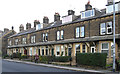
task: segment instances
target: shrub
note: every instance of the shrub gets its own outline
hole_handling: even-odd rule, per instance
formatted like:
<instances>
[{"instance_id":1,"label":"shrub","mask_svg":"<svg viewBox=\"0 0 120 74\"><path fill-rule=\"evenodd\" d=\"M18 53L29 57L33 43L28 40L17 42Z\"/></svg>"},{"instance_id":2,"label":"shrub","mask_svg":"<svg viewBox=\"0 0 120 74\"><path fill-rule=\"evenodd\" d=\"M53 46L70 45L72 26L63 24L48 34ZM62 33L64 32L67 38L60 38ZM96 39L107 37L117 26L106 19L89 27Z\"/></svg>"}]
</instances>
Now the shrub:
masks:
<instances>
[{"instance_id":1,"label":"shrub","mask_svg":"<svg viewBox=\"0 0 120 74\"><path fill-rule=\"evenodd\" d=\"M26 55L22 55L21 58L23 59L27 59L29 57Z\"/></svg>"},{"instance_id":2,"label":"shrub","mask_svg":"<svg viewBox=\"0 0 120 74\"><path fill-rule=\"evenodd\" d=\"M70 56L61 56L57 57L53 56L39 56L40 63L41 62L69 62Z\"/></svg>"},{"instance_id":3,"label":"shrub","mask_svg":"<svg viewBox=\"0 0 120 74\"><path fill-rule=\"evenodd\" d=\"M41 62L48 62L53 61L51 60L55 57L49 56L39 56L40 63Z\"/></svg>"},{"instance_id":4,"label":"shrub","mask_svg":"<svg viewBox=\"0 0 120 74\"><path fill-rule=\"evenodd\" d=\"M53 61L56 62L69 62L70 56L62 56L58 57L54 57Z\"/></svg>"},{"instance_id":5,"label":"shrub","mask_svg":"<svg viewBox=\"0 0 120 74\"><path fill-rule=\"evenodd\" d=\"M13 58L21 58L21 53L14 53L10 56Z\"/></svg>"},{"instance_id":6,"label":"shrub","mask_svg":"<svg viewBox=\"0 0 120 74\"><path fill-rule=\"evenodd\" d=\"M77 53L76 58L77 65L83 65L94 66L105 67L106 66L106 62L107 54L105 53Z\"/></svg>"},{"instance_id":7,"label":"shrub","mask_svg":"<svg viewBox=\"0 0 120 74\"><path fill-rule=\"evenodd\" d=\"M9 58L9 54L8 56L7 54L2 57L4 58Z\"/></svg>"}]
</instances>

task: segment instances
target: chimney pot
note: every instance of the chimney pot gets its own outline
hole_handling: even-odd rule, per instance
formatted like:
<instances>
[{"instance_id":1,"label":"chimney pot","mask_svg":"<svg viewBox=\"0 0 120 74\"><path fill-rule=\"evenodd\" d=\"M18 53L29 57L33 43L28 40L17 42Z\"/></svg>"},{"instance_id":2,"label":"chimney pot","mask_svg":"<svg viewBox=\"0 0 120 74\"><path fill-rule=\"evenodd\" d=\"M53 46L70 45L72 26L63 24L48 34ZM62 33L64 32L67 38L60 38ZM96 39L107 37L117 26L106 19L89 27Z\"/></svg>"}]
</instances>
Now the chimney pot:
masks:
<instances>
[{"instance_id":1,"label":"chimney pot","mask_svg":"<svg viewBox=\"0 0 120 74\"><path fill-rule=\"evenodd\" d=\"M20 33L21 32L24 31L24 26L21 24L19 28Z\"/></svg>"},{"instance_id":2,"label":"chimney pot","mask_svg":"<svg viewBox=\"0 0 120 74\"><path fill-rule=\"evenodd\" d=\"M60 17L59 13L55 13L54 18L54 22L57 21L61 20L60 19Z\"/></svg>"},{"instance_id":3,"label":"chimney pot","mask_svg":"<svg viewBox=\"0 0 120 74\"><path fill-rule=\"evenodd\" d=\"M26 30L32 29L31 28L31 23L27 23L26 26Z\"/></svg>"},{"instance_id":4,"label":"chimney pot","mask_svg":"<svg viewBox=\"0 0 120 74\"><path fill-rule=\"evenodd\" d=\"M49 22L49 20L47 16L44 16L43 21L43 23L48 24Z\"/></svg>"},{"instance_id":5,"label":"chimney pot","mask_svg":"<svg viewBox=\"0 0 120 74\"><path fill-rule=\"evenodd\" d=\"M68 15L74 15L75 11L71 10L68 10Z\"/></svg>"},{"instance_id":6,"label":"chimney pot","mask_svg":"<svg viewBox=\"0 0 120 74\"><path fill-rule=\"evenodd\" d=\"M91 10L92 8L91 4L90 6L90 1L88 1L88 2L85 6L85 10Z\"/></svg>"}]
</instances>

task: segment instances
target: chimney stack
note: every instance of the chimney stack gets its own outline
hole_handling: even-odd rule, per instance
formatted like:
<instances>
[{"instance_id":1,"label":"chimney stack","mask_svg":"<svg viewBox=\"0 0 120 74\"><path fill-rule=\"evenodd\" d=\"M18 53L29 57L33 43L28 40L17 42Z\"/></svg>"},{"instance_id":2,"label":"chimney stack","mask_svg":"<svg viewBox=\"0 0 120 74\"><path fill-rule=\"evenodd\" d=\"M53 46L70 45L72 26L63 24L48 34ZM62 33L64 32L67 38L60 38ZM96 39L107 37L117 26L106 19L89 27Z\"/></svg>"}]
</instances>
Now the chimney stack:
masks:
<instances>
[{"instance_id":1,"label":"chimney stack","mask_svg":"<svg viewBox=\"0 0 120 74\"><path fill-rule=\"evenodd\" d=\"M87 11L88 10L92 10L92 6L90 5L90 1L88 1L88 2L85 6L85 10Z\"/></svg>"},{"instance_id":2,"label":"chimney stack","mask_svg":"<svg viewBox=\"0 0 120 74\"><path fill-rule=\"evenodd\" d=\"M54 18L54 23L56 21L60 21L60 17L59 13L55 13Z\"/></svg>"},{"instance_id":3,"label":"chimney stack","mask_svg":"<svg viewBox=\"0 0 120 74\"><path fill-rule=\"evenodd\" d=\"M14 27L12 25L12 30L14 30Z\"/></svg>"},{"instance_id":4,"label":"chimney stack","mask_svg":"<svg viewBox=\"0 0 120 74\"><path fill-rule=\"evenodd\" d=\"M113 0L107 0L107 5L112 5L113 4Z\"/></svg>"},{"instance_id":5,"label":"chimney stack","mask_svg":"<svg viewBox=\"0 0 120 74\"><path fill-rule=\"evenodd\" d=\"M21 32L24 31L24 26L21 24L19 28L20 33Z\"/></svg>"},{"instance_id":6,"label":"chimney stack","mask_svg":"<svg viewBox=\"0 0 120 74\"><path fill-rule=\"evenodd\" d=\"M43 21L44 24L48 24L49 22L49 21L48 17L44 16Z\"/></svg>"},{"instance_id":7,"label":"chimney stack","mask_svg":"<svg viewBox=\"0 0 120 74\"><path fill-rule=\"evenodd\" d=\"M4 32L8 32L10 30L8 28L4 28Z\"/></svg>"},{"instance_id":8,"label":"chimney stack","mask_svg":"<svg viewBox=\"0 0 120 74\"><path fill-rule=\"evenodd\" d=\"M31 28L31 23L27 23L26 26L26 30L32 29Z\"/></svg>"},{"instance_id":9,"label":"chimney stack","mask_svg":"<svg viewBox=\"0 0 120 74\"><path fill-rule=\"evenodd\" d=\"M71 10L68 10L68 15L74 15L75 11Z\"/></svg>"},{"instance_id":10,"label":"chimney stack","mask_svg":"<svg viewBox=\"0 0 120 74\"><path fill-rule=\"evenodd\" d=\"M41 23L38 21L40 20L34 20L34 26L36 29L36 25Z\"/></svg>"}]
</instances>

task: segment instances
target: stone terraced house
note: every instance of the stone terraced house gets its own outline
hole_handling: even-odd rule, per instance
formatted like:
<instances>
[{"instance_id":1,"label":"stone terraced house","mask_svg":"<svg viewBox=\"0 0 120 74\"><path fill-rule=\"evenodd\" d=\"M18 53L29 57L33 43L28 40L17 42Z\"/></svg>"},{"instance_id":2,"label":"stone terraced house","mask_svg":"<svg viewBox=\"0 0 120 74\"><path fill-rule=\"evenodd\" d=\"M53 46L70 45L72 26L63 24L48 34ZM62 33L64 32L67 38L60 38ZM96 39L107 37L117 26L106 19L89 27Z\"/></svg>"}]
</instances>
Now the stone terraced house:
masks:
<instances>
[{"instance_id":1,"label":"stone terraced house","mask_svg":"<svg viewBox=\"0 0 120 74\"><path fill-rule=\"evenodd\" d=\"M113 58L113 50L111 47L113 44L113 13L112 6L113 8L112 2L109 2L108 0L108 4L107 4L105 9L98 10L98 9L92 7L89 2L85 5L85 11L81 11L80 14L81 15L76 16L75 13L76 12L72 10L68 10L68 15L62 17L62 20L60 20L60 15L59 13L55 13L54 18L54 22L49 23L49 21L48 17L44 17L43 19L43 23L41 23L37 20L34 21L34 26L35 27L31 28L31 24L29 23L26 24L26 30L24 30L24 26L22 25L20 25L19 30L20 28L20 32L9 37L8 41L9 43L7 52L10 56L13 53L17 53L17 52L28 55L33 56L37 54L37 55L46 56L53 56L51 55L60 56L71 56L72 58L72 65L76 64L75 63L75 57L77 52L84 53L106 53L108 54L107 59L107 63L111 63ZM115 34L116 40L116 57L117 59L120 53L120 2L116 2L115 4L116 10L115 8L116 14L116 21L115 19L116 25L116 30Z\"/></svg>"}]
</instances>

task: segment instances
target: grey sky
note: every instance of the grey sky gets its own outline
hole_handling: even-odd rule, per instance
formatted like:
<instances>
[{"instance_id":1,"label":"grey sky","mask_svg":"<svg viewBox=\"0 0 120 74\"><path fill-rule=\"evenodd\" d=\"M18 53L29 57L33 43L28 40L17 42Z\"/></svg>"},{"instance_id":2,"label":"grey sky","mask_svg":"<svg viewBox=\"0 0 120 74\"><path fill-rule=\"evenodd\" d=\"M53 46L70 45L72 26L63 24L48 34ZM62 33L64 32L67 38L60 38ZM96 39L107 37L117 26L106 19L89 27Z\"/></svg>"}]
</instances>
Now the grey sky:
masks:
<instances>
[{"instance_id":1,"label":"grey sky","mask_svg":"<svg viewBox=\"0 0 120 74\"><path fill-rule=\"evenodd\" d=\"M19 25L22 24L23 24L25 28L27 22L31 23L33 28L33 23L36 19L40 21L42 24L43 18L44 16L48 16L48 17L51 23L54 19L54 13L57 12L62 16L67 15L67 11L70 9L73 9L74 10L76 15L79 15L80 13L80 11L84 11L85 9L85 4L89 1L87 0L0 0L0 27L1 25L0 30L4 30L2 29L7 28L11 29L11 26L14 26L15 31L19 32ZM107 5L107 0L90 0L90 3L93 7L94 8L102 9L105 8L106 3ZM114 1L118 1L120 0L116 0Z\"/></svg>"}]
</instances>

